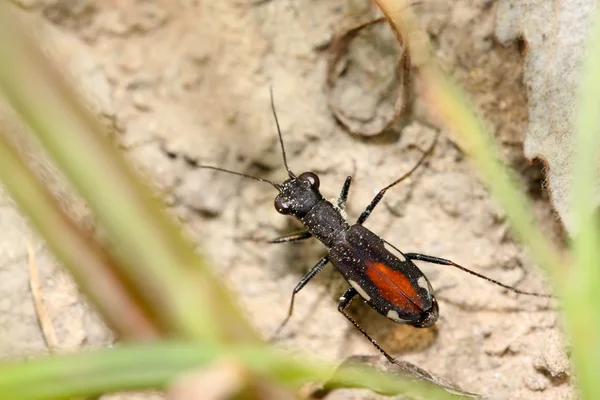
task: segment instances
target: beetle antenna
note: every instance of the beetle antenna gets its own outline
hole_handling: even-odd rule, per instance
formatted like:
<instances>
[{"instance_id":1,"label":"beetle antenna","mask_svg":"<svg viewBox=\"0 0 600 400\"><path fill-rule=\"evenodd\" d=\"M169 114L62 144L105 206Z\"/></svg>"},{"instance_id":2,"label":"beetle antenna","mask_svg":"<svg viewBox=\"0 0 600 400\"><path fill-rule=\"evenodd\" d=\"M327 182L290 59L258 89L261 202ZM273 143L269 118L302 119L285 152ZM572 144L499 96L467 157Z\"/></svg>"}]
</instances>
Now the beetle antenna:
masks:
<instances>
[{"instance_id":1,"label":"beetle antenna","mask_svg":"<svg viewBox=\"0 0 600 400\"><path fill-rule=\"evenodd\" d=\"M280 185L276 183L266 179L246 174L225 169L213 166L203 165L197 163L192 160L189 160L195 167L214 170L240 176L258 181L268 183L280 191Z\"/></svg>"},{"instance_id":2,"label":"beetle antenna","mask_svg":"<svg viewBox=\"0 0 600 400\"><path fill-rule=\"evenodd\" d=\"M284 164L290 178L296 178L295 174L289 169L287 162L287 158L281 131L277 116L275 107L274 102L272 86L270 88L270 98L271 106L274 118L276 123L278 134L283 156Z\"/></svg>"}]
</instances>

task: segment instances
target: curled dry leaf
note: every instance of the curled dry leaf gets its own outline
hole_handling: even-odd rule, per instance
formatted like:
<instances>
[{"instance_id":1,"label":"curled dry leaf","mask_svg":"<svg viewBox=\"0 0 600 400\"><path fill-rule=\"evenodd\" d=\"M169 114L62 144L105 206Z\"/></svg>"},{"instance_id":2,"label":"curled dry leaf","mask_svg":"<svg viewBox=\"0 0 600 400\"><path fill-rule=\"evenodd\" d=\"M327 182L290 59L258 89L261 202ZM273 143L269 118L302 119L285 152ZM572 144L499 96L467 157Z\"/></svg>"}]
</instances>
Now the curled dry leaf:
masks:
<instances>
[{"instance_id":1,"label":"curled dry leaf","mask_svg":"<svg viewBox=\"0 0 600 400\"><path fill-rule=\"evenodd\" d=\"M397 86L392 91L396 98L393 107L393 114L388 117L378 117L377 112L365 118L355 116L349 117L338 104L342 95L336 95L337 80L347 68L339 67L351 43L363 29L386 22L386 18L382 17L358 25L340 34L331 41L329 48L329 56L327 68L326 87L328 103L332 113L338 122L351 133L366 136L373 136L379 134L393 126L402 114L410 100L410 60L408 50L403 47L395 72L395 76L391 84ZM374 108L380 108L381 98L375 103Z\"/></svg>"},{"instance_id":2,"label":"curled dry leaf","mask_svg":"<svg viewBox=\"0 0 600 400\"><path fill-rule=\"evenodd\" d=\"M501 0L498 5L497 13L496 36L500 42L506 43L519 39L525 40L527 52L524 63L524 80L528 89L529 107L529 123L524 144L524 155L531 160L538 159L544 162L549 190L554 206L567 230L572 234L577 230L570 198L573 177L571 169L575 153L574 122L574 111L577 102L581 67L594 8L598 5L595 0L576 0L559 4L533 1L511 0ZM600 158L597 164L589 167L597 170L596 183L594 188L596 205L600 205Z\"/></svg>"},{"instance_id":3,"label":"curled dry leaf","mask_svg":"<svg viewBox=\"0 0 600 400\"><path fill-rule=\"evenodd\" d=\"M425 381L437 385L450 393L460 395L468 398L481 399L479 395L467 392L452 384L432 375L426 371L410 363L404 361L396 360L394 365L382 356L359 355L349 357L341 363L339 368L355 365L371 367L382 372L396 374L408 378ZM323 385L323 387L313 392L311 396L317 399L329 398L329 394L335 390L349 388L358 388L358 386L351 382L346 382L342 381L335 375Z\"/></svg>"}]
</instances>

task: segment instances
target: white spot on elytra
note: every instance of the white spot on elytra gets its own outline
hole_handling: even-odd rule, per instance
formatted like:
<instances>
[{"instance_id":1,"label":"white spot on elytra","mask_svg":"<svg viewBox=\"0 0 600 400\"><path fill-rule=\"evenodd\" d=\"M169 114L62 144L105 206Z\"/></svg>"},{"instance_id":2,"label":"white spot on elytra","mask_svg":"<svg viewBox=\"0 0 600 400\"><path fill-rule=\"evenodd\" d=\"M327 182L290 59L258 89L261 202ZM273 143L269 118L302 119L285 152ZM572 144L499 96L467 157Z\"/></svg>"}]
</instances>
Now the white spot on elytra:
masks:
<instances>
[{"instance_id":1,"label":"white spot on elytra","mask_svg":"<svg viewBox=\"0 0 600 400\"><path fill-rule=\"evenodd\" d=\"M395 310L389 310L387 314L387 317L392 320L400 323L407 322L407 320L401 319L399 316L398 312Z\"/></svg>"},{"instance_id":2,"label":"white spot on elytra","mask_svg":"<svg viewBox=\"0 0 600 400\"><path fill-rule=\"evenodd\" d=\"M421 276L417 281L418 286L426 290L428 294L430 291L429 285L425 277L423 276Z\"/></svg>"},{"instance_id":3,"label":"white spot on elytra","mask_svg":"<svg viewBox=\"0 0 600 400\"><path fill-rule=\"evenodd\" d=\"M406 257L397 249L392 245L389 243L385 241L382 241L385 247L387 245L388 247L395 251L393 253L397 256L400 261L403 262L407 261Z\"/></svg>"},{"instance_id":4,"label":"white spot on elytra","mask_svg":"<svg viewBox=\"0 0 600 400\"><path fill-rule=\"evenodd\" d=\"M366 301L370 301L371 298L361 286L356 282L352 280L348 280L349 284L357 291L359 295L365 299Z\"/></svg>"}]
</instances>

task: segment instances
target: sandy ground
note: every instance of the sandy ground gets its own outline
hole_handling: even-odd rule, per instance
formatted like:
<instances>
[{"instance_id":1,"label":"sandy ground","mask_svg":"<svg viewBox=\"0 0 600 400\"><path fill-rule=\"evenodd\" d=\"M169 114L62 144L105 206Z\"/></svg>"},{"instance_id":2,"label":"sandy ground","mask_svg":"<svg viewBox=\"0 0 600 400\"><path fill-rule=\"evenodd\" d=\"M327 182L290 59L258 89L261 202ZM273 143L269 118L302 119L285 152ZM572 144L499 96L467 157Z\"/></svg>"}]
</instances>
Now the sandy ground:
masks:
<instances>
[{"instance_id":1,"label":"sandy ground","mask_svg":"<svg viewBox=\"0 0 600 400\"><path fill-rule=\"evenodd\" d=\"M416 104L391 131L372 137L351 135L336 123L329 110L324 87L328 42L335 33L378 15L367 0L178 1L31 1L22 1L29 12L60 28L64 41L59 50L71 64L92 63L93 68L79 68L81 89L105 100L122 131L116 136L128 155L153 182L237 294L250 316L267 338L285 317L291 290L325 251L318 242L271 246L263 241L297 229L297 224L273 210L274 191L264 184L190 166L185 157L279 181L286 178L269 104L269 90L272 86L291 168L298 173L309 169L320 174L322 193L336 198L347 175L354 175L347 211L353 222L379 189L412 167L436 133L415 92ZM363 326L391 353L465 389L499 399L574 399L559 315L547 300L513 295L476 278L448 268L420 264L434 286L440 305L440 322L432 329L420 329L394 324L358 302L351 310ZM390 192L365 225L406 252L420 252L451 259L467 267L526 290L548 292L542 275L510 233L502 211L493 201L448 131L443 131L432 157L410 180ZM516 170L535 205L536 216L560 247L563 234L543 189L541 169L524 161L521 149L527 118L525 89L521 83L522 57L518 43L507 49L494 42L494 2L441 0L422 2L415 7L444 64L473 97L495 131L507 159ZM295 315L277 343L283 347L338 360L354 354L376 354L376 350L337 312L337 300L348 285L329 266L297 296ZM398 51L387 28L371 29L352 43L348 53L347 70L334 91L336 103L358 123L376 123L393 111L385 95ZM45 350L28 286L28 267L23 240L15 246L14 237L29 237L29 230L7 202L2 202L2 225L15 233L0 240L2 309L3 355L37 354ZM111 335L79 299L70 283L39 244L36 248L43 292L57 335L58 346L67 349L111 343ZM329 398L375 398L366 392L337 392ZM108 84L109 96L97 94L103 82Z\"/></svg>"}]
</instances>

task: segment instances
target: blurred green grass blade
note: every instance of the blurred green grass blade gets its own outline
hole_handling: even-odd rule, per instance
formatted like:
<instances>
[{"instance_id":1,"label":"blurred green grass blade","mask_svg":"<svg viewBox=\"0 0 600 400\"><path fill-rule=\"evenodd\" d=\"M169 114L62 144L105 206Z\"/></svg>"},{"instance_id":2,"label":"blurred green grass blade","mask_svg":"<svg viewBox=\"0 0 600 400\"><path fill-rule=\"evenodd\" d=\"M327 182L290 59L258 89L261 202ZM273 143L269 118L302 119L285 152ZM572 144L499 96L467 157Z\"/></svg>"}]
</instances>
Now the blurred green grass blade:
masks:
<instances>
[{"instance_id":1,"label":"blurred green grass blade","mask_svg":"<svg viewBox=\"0 0 600 400\"><path fill-rule=\"evenodd\" d=\"M432 114L456 134L462 147L475 162L482 177L495 197L506 212L511 225L519 240L528 246L536 261L557 279L562 274L560 265L561 257L549 241L532 221L532 212L528 202L517 186L509 171L500 160L499 154L482 120L476 113L476 109L450 77L442 70L429 43L429 39L419 26L407 0L373 0L382 10L390 22L398 37L410 46L410 55L413 66L417 69L419 95L423 97Z\"/></svg>"},{"instance_id":2,"label":"blurred green grass blade","mask_svg":"<svg viewBox=\"0 0 600 400\"><path fill-rule=\"evenodd\" d=\"M598 186L597 177L598 156L600 148L600 15L598 8L592 21L593 25L590 30L587 52L582 68L579 102L575 115L576 141L576 156L574 160L573 202L578 230L575 237L574 244L576 263L575 269L569 277L564 293L569 331L574 345L573 352L578 383L583 399L597 399L600 395L600 319L600 227L594 197Z\"/></svg>"},{"instance_id":3,"label":"blurred green grass blade","mask_svg":"<svg viewBox=\"0 0 600 400\"><path fill-rule=\"evenodd\" d=\"M213 272L195 252L193 246L182 238L181 231L165 213L149 189L141 183L121 156L105 139L100 125L79 102L61 75L36 47L5 4L0 5L0 88L7 99L30 127L47 152L68 178L75 188L86 200L111 241L111 250L119 259L122 270L142 298L172 332L189 337L216 340L227 338L257 339L257 335L248 323Z\"/></svg>"},{"instance_id":4,"label":"blurred green grass blade","mask_svg":"<svg viewBox=\"0 0 600 400\"><path fill-rule=\"evenodd\" d=\"M56 399L69 398L121 391L150 388L161 388L179 373L195 366L200 367L215 359L218 353L218 349L209 345L169 345L156 343L93 351L86 351L75 354L41 358L25 362L0 365L0 399Z\"/></svg>"},{"instance_id":5,"label":"blurred green grass blade","mask_svg":"<svg viewBox=\"0 0 600 400\"><path fill-rule=\"evenodd\" d=\"M18 153L10 144L0 126L0 181L20 207L29 216L29 220L41 235L46 238L49 247L72 273L80 287L84 288L97 307L104 315L108 324L122 337L150 338L159 336L161 330L149 316L149 313L137 299L131 295L113 267L111 257L93 240L91 236L64 214L54 198L38 179L21 160Z\"/></svg>"},{"instance_id":6,"label":"blurred green grass blade","mask_svg":"<svg viewBox=\"0 0 600 400\"><path fill-rule=\"evenodd\" d=\"M0 364L0 399L38 400L50 398L64 398L147 388L163 388L178 375L190 369L199 368L216 361L218 357L236 360L250 371L283 384L295 387L306 382L323 382L332 376L335 369L329 365L294 358L263 347L242 347L232 344L224 355L218 347L208 344L172 342L121 345L112 349L106 349L40 359L19 363ZM359 387L375 388L380 392L390 394L402 393L420 395L428 399L459 399L434 385L409 381L405 378L394 375L385 374L366 368L348 367L336 370L336 379L340 382L351 382Z\"/></svg>"},{"instance_id":7,"label":"blurred green grass blade","mask_svg":"<svg viewBox=\"0 0 600 400\"><path fill-rule=\"evenodd\" d=\"M555 279L559 279L563 274L560 254L534 222L532 209L529 202L517 185L517 181L511 172L500 160L499 153L493 141L490 133L485 129L483 121L474 113L475 107L467 98L459 87L436 65L427 65L422 68L419 74L424 90L423 94L428 100L428 104L441 118L448 127L459 137L462 147L475 162L478 168L477 170L487 183L489 189L505 211L517 238L528 247L537 262L549 272Z\"/></svg>"}]
</instances>

